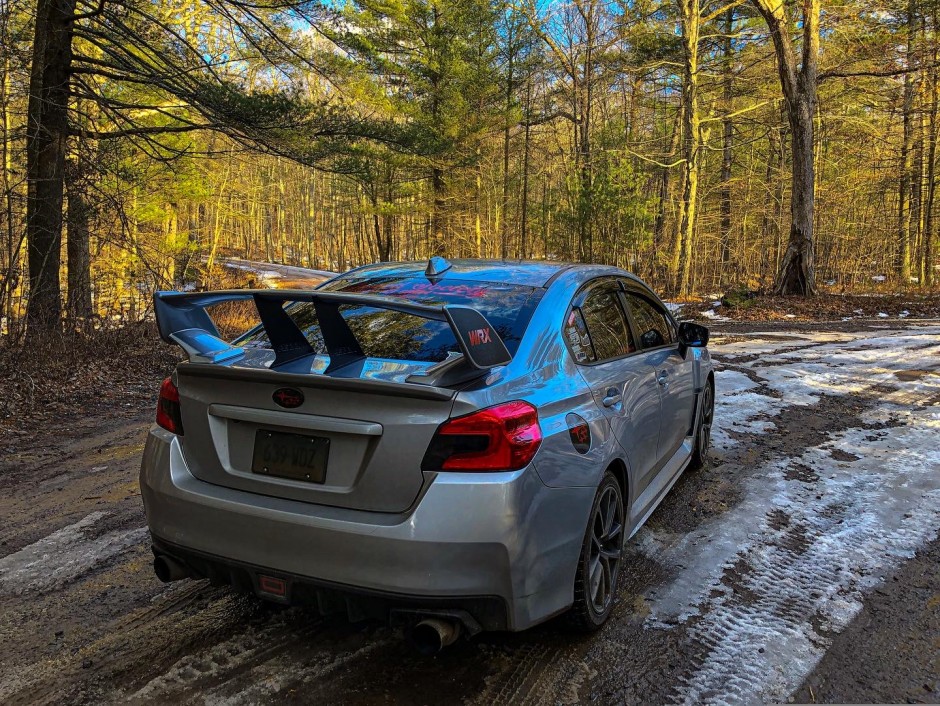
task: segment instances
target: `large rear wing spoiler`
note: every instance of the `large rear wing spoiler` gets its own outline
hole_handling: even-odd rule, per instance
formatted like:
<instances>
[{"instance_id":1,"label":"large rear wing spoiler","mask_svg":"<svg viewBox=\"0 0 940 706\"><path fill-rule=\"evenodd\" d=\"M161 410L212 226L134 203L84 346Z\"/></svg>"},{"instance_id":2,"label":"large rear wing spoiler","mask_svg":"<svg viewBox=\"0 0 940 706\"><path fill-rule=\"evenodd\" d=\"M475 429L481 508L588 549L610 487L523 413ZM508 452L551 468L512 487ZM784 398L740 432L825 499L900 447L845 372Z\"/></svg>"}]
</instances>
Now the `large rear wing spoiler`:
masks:
<instances>
[{"instance_id":1,"label":"large rear wing spoiler","mask_svg":"<svg viewBox=\"0 0 940 706\"><path fill-rule=\"evenodd\" d=\"M309 290L267 290L226 290L192 293L161 291L154 294L155 315L161 338L182 347L192 362L219 363L241 356L245 350L221 339L218 330L205 308L227 302L252 300L276 357L270 368L279 369L315 354L311 344L284 307L286 302L311 302L315 308L325 346L330 357L326 374L366 358L358 341L339 311L341 305L377 308L448 323L466 362L480 371L509 363L512 357L495 329L480 312L470 307L451 305L431 306L385 297L350 293Z\"/></svg>"}]
</instances>

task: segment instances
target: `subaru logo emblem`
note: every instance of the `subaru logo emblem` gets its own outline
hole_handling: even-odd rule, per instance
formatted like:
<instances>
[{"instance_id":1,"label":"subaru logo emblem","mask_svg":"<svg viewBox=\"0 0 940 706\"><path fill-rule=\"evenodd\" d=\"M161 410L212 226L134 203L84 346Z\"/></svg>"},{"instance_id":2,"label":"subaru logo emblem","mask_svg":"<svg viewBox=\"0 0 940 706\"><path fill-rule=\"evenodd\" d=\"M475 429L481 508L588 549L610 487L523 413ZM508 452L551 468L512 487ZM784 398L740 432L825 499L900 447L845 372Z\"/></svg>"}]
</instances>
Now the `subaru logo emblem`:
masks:
<instances>
[{"instance_id":1,"label":"subaru logo emblem","mask_svg":"<svg viewBox=\"0 0 940 706\"><path fill-rule=\"evenodd\" d=\"M296 408L303 404L304 400L304 395L300 390L289 388L280 388L273 393L273 399L275 403L284 408Z\"/></svg>"}]
</instances>

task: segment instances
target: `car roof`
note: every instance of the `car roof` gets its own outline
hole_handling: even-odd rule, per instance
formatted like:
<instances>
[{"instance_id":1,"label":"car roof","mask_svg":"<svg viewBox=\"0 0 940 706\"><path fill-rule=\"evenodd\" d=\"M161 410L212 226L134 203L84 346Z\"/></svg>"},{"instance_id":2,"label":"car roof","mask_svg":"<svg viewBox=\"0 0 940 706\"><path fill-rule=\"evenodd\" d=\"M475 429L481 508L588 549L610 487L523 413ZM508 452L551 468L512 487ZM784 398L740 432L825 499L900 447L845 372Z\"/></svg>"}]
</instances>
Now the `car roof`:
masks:
<instances>
[{"instance_id":1,"label":"car roof","mask_svg":"<svg viewBox=\"0 0 940 706\"><path fill-rule=\"evenodd\" d=\"M601 274L597 265L575 264L566 262L488 259L448 259L449 268L434 277L438 280L459 280L479 282L510 282L514 284L536 287L546 287L561 273L571 270L583 270ZM339 275L337 279L352 277L358 279L364 279L378 277L399 277L403 278L424 277L429 261L407 261L378 263L362 266ZM635 279L631 274L615 268L604 267L608 274L619 274Z\"/></svg>"},{"instance_id":2,"label":"car roof","mask_svg":"<svg viewBox=\"0 0 940 706\"><path fill-rule=\"evenodd\" d=\"M615 275L629 279L648 287L641 279L631 272L607 265L577 264L569 262L556 262L541 260L507 260L457 258L445 261L451 265L434 278L438 280L456 279L474 282L506 282L533 287L546 287L561 274L565 272L579 273L585 279L607 275ZM405 262L379 262L359 267L337 275L335 279L350 277L361 279L376 277L424 277L428 260L413 260Z\"/></svg>"}]
</instances>

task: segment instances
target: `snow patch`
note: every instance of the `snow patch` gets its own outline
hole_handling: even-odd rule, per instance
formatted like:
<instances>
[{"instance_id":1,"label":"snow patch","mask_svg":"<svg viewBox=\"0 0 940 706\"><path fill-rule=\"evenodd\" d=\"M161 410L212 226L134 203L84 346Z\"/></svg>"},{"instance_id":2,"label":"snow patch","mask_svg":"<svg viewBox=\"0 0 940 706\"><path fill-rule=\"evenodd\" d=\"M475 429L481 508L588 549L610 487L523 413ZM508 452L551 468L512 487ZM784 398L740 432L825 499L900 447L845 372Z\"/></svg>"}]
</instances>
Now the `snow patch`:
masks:
<instances>
[{"instance_id":1,"label":"snow patch","mask_svg":"<svg viewBox=\"0 0 940 706\"><path fill-rule=\"evenodd\" d=\"M742 480L743 500L727 513L686 534L666 534L643 528L635 539L635 548L676 572L675 581L650 592L647 627L665 629L685 623L695 651L694 667L673 695L676 703L742 703L784 701L822 657L834 634L844 629L861 609L864 593L880 583L888 572L937 535L940 525L940 409L923 405L940 393L940 372L930 367L940 349L940 328L935 326L904 332L841 334L837 338L803 333L793 346L771 341L776 348L743 365L753 371L753 377L731 369L718 371L714 439L716 448L733 446L731 431L767 431L775 427L767 418L785 406L813 404L822 395L851 395L881 384L879 407L862 416L863 427L832 434L829 440L794 457L772 461ZM719 360L730 352L747 353L737 342L714 348ZM760 393L766 387L781 395L780 399ZM763 349L769 342L754 341Z\"/></svg>"},{"instance_id":2,"label":"snow patch","mask_svg":"<svg viewBox=\"0 0 940 706\"><path fill-rule=\"evenodd\" d=\"M664 301L663 303L670 312L670 313L675 314L679 312L683 308L683 304L675 302Z\"/></svg>"},{"instance_id":3,"label":"snow patch","mask_svg":"<svg viewBox=\"0 0 940 706\"><path fill-rule=\"evenodd\" d=\"M17 595L50 591L62 586L142 541L146 535L146 528L111 531L93 539L88 539L85 534L108 514L98 511L90 514L78 522L67 526L32 544L0 560L0 593Z\"/></svg>"},{"instance_id":4,"label":"snow patch","mask_svg":"<svg viewBox=\"0 0 940 706\"><path fill-rule=\"evenodd\" d=\"M757 432L774 430L774 424L758 418L776 416L783 407L794 405L805 406L816 404L823 395L841 395L861 393L874 384L894 384L902 371L917 371L924 365L925 351L935 346L940 352L940 326L922 327L918 332L889 332L885 335L832 333L812 334L794 334L791 340L750 340L712 346L719 369L716 378L716 410L713 428L713 444L720 449L731 449L735 444L728 432ZM940 379L936 376L924 376L918 379L905 381L899 392L890 394L890 401L898 403L924 398ZM720 369L722 359L741 354L759 354L760 358L741 365L753 372L776 397L757 390L758 385L741 372Z\"/></svg>"},{"instance_id":5,"label":"snow patch","mask_svg":"<svg viewBox=\"0 0 940 706\"><path fill-rule=\"evenodd\" d=\"M927 408L910 412L907 426L874 435L867 429L853 429L835 436L832 444L809 449L802 456L771 463L745 483L745 500L727 514L653 556L658 560L674 566L684 565L677 579L652 599L647 626L662 628L685 622L699 653L699 662L677 691L677 703L739 703L784 701L819 660L830 643L830 634L844 629L862 607L863 593L879 583L886 573L936 535L940 525L940 479L935 472L940 456L935 439L940 435L940 414ZM831 448L848 453L863 451L866 455L850 463L832 463ZM825 469L823 476L815 476L814 469Z\"/></svg>"},{"instance_id":6,"label":"snow patch","mask_svg":"<svg viewBox=\"0 0 940 706\"><path fill-rule=\"evenodd\" d=\"M119 701L171 703L183 700L181 694L194 691L200 694L201 703L219 705L266 702L286 688L320 679L350 663L362 660L370 653L400 638L389 631L383 631L357 649L339 649L328 644L304 661L302 670L291 650L285 650L286 643L297 640L295 620L298 614L298 609L289 609L258 625L247 625L244 631L195 654L185 655L172 665L165 673L154 678L132 695L120 694Z\"/></svg>"},{"instance_id":7,"label":"snow patch","mask_svg":"<svg viewBox=\"0 0 940 706\"><path fill-rule=\"evenodd\" d=\"M710 319L714 321L730 321L730 318L717 314L713 309L703 310L704 311L699 312L701 316Z\"/></svg>"}]
</instances>

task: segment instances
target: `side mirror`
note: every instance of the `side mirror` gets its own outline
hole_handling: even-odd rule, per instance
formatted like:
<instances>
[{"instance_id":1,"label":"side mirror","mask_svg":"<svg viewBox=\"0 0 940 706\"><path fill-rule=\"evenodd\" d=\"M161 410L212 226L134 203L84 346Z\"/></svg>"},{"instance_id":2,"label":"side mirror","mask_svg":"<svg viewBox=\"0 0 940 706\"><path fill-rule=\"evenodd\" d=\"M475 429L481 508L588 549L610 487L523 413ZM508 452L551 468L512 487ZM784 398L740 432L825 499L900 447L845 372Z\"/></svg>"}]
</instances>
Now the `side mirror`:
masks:
<instances>
[{"instance_id":1,"label":"side mirror","mask_svg":"<svg viewBox=\"0 0 940 706\"><path fill-rule=\"evenodd\" d=\"M709 330L704 326L688 321L680 323L678 329L678 338L681 345L688 347L703 347L707 346L709 339Z\"/></svg>"}]
</instances>

